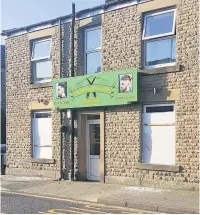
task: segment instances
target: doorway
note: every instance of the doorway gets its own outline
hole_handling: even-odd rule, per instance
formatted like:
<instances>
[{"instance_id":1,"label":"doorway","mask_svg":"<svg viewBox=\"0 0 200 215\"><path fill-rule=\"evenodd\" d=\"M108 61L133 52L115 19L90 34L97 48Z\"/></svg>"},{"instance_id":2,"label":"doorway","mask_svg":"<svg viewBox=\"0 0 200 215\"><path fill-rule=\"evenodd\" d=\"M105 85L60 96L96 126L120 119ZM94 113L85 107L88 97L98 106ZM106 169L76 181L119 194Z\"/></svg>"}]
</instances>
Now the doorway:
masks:
<instances>
[{"instance_id":1,"label":"doorway","mask_svg":"<svg viewBox=\"0 0 200 215\"><path fill-rule=\"evenodd\" d=\"M87 180L98 181L100 181L100 135L100 119L92 119L88 118L87 120L86 127L86 150L87 168Z\"/></svg>"}]
</instances>

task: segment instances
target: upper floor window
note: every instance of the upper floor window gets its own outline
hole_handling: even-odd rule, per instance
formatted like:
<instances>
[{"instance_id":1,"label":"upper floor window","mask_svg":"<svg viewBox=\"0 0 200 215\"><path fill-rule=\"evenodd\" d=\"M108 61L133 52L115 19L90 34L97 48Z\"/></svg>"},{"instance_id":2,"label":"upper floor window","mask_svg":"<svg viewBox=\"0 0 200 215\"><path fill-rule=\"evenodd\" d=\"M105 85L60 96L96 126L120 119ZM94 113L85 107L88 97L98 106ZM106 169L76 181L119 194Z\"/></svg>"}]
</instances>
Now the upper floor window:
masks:
<instances>
[{"instance_id":1,"label":"upper floor window","mask_svg":"<svg viewBox=\"0 0 200 215\"><path fill-rule=\"evenodd\" d=\"M149 67L159 67L167 65L171 65L175 63L176 59L176 44L175 25L176 13L175 9L172 9L168 10L162 11L146 14L144 17L143 33L144 51L144 67L148 68Z\"/></svg>"},{"instance_id":2,"label":"upper floor window","mask_svg":"<svg viewBox=\"0 0 200 215\"><path fill-rule=\"evenodd\" d=\"M32 53L31 57L32 69L32 81L35 83L40 83L47 82L51 81L52 76L52 72L51 53L51 39L49 38L47 39L40 40L34 41L32 43Z\"/></svg>"},{"instance_id":3,"label":"upper floor window","mask_svg":"<svg viewBox=\"0 0 200 215\"><path fill-rule=\"evenodd\" d=\"M94 28L86 29L85 34L85 66L86 74L89 74L101 72L101 27L96 27Z\"/></svg>"}]
</instances>

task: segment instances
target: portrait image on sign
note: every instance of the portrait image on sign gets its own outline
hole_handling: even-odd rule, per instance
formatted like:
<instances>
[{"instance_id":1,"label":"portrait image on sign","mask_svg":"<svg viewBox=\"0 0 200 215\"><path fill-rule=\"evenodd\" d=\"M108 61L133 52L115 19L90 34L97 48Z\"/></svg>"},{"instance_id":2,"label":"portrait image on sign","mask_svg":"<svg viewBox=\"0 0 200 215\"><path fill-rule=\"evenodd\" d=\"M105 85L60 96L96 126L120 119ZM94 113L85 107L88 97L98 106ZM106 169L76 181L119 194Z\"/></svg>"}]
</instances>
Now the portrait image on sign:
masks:
<instances>
[{"instance_id":1,"label":"portrait image on sign","mask_svg":"<svg viewBox=\"0 0 200 215\"><path fill-rule=\"evenodd\" d=\"M132 87L132 74L130 73L125 74L119 75L119 92L121 93L125 93L132 92L133 88Z\"/></svg>"},{"instance_id":2,"label":"portrait image on sign","mask_svg":"<svg viewBox=\"0 0 200 215\"><path fill-rule=\"evenodd\" d=\"M67 98L67 82L63 82L61 83L57 83L56 86L56 97L59 98Z\"/></svg>"}]
</instances>

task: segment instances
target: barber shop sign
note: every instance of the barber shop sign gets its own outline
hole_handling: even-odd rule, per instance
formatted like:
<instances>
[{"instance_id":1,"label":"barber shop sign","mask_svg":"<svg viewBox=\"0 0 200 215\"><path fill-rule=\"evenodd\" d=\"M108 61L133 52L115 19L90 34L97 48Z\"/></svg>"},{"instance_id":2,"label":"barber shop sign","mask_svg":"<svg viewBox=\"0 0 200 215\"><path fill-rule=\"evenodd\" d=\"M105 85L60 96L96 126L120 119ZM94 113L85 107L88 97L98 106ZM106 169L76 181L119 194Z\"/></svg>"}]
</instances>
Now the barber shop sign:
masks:
<instances>
[{"instance_id":1,"label":"barber shop sign","mask_svg":"<svg viewBox=\"0 0 200 215\"><path fill-rule=\"evenodd\" d=\"M137 69L134 68L125 70L108 72L96 73L88 75L80 76L73 77L54 80L53 85L53 93L54 107L61 109L66 109L86 107L93 107L104 106L121 105L126 104L131 102L135 102L138 100L137 91L137 84L138 80L137 73Z\"/></svg>"}]
</instances>

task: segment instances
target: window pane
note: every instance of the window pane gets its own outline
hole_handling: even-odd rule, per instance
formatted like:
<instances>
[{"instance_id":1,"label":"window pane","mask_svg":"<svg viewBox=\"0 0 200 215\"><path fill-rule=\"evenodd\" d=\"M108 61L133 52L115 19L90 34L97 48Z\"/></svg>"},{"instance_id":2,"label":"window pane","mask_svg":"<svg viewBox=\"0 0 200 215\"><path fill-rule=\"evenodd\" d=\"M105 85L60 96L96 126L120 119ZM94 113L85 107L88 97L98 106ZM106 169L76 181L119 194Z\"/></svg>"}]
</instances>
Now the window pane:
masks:
<instances>
[{"instance_id":1,"label":"window pane","mask_svg":"<svg viewBox=\"0 0 200 215\"><path fill-rule=\"evenodd\" d=\"M35 80L47 78L51 78L52 76L52 65L50 60L46 61L34 62L33 64L33 68L34 72Z\"/></svg>"},{"instance_id":2,"label":"window pane","mask_svg":"<svg viewBox=\"0 0 200 215\"><path fill-rule=\"evenodd\" d=\"M101 30L100 28L98 29L87 31L86 32L86 50L90 50L95 49L101 47Z\"/></svg>"},{"instance_id":3,"label":"window pane","mask_svg":"<svg viewBox=\"0 0 200 215\"><path fill-rule=\"evenodd\" d=\"M50 40L45 40L47 41L37 42L33 43L33 54L32 58L34 59L38 59L48 57L50 56Z\"/></svg>"},{"instance_id":4,"label":"window pane","mask_svg":"<svg viewBox=\"0 0 200 215\"><path fill-rule=\"evenodd\" d=\"M86 71L87 69L87 74L89 74L101 72L101 52L96 52L92 53L88 53L86 56L87 60L86 64L87 66Z\"/></svg>"},{"instance_id":5,"label":"window pane","mask_svg":"<svg viewBox=\"0 0 200 215\"><path fill-rule=\"evenodd\" d=\"M145 37L162 34L168 33L172 32L173 28L174 11L170 11L172 12L164 13L164 14L148 16L146 19L146 22Z\"/></svg>"},{"instance_id":6,"label":"window pane","mask_svg":"<svg viewBox=\"0 0 200 215\"><path fill-rule=\"evenodd\" d=\"M87 120L91 120L100 119L100 115L88 115L87 118Z\"/></svg>"},{"instance_id":7,"label":"window pane","mask_svg":"<svg viewBox=\"0 0 200 215\"><path fill-rule=\"evenodd\" d=\"M149 107L146 107L146 113L150 113L161 112L173 112L174 110L174 106L153 106Z\"/></svg>"},{"instance_id":8,"label":"window pane","mask_svg":"<svg viewBox=\"0 0 200 215\"><path fill-rule=\"evenodd\" d=\"M89 125L90 139L90 155L100 155L100 124L91 124Z\"/></svg>"},{"instance_id":9,"label":"window pane","mask_svg":"<svg viewBox=\"0 0 200 215\"><path fill-rule=\"evenodd\" d=\"M175 62L176 56L176 40L174 37L172 40L172 58Z\"/></svg>"},{"instance_id":10,"label":"window pane","mask_svg":"<svg viewBox=\"0 0 200 215\"><path fill-rule=\"evenodd\" d=\"M51 118L51 113L49 112L38 112L37 114L36 112L34 118Z\"/></svg>"},{"instance_id":11,"label":"window pane","mask_svg":"<svg viewBox=\"0 0 200 215\"><path fill-rule=\"evenodd\" d=\"M145 52L146 50L145 56L146 54L146 61L145 66L149 66L154 65L168 63L175 62L176 56L176 39L174 38L169 38L171 39L166 39L154 41L147 42L146 45Z\"/></svg>"}]
</instances>

